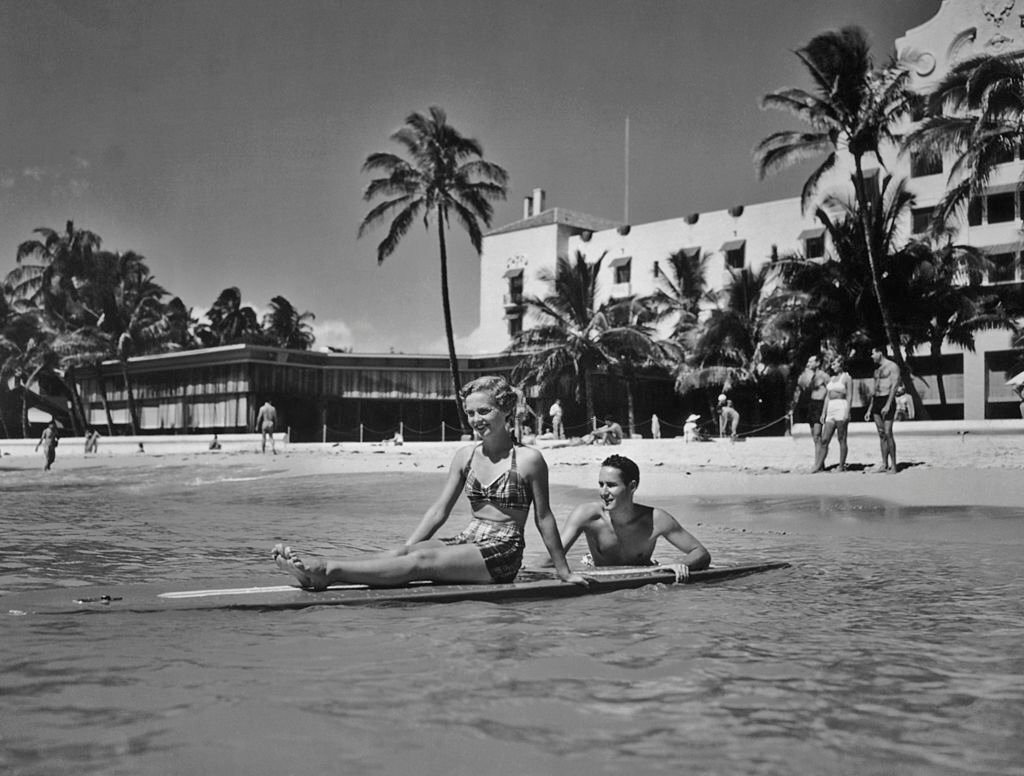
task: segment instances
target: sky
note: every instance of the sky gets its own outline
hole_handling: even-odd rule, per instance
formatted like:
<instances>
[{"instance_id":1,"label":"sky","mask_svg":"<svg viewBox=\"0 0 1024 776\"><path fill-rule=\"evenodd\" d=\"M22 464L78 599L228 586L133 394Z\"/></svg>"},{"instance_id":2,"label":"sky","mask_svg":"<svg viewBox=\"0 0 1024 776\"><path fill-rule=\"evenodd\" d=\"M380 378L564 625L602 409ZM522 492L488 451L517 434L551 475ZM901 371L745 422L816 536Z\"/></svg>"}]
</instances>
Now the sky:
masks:
<instances>
[{"instance_id":1,"label":"sky","mask_svg":"<svg viewBox=\"0 0 1024 776\"><path fill-rule=\"evenodd\" d=\"M750 150L777 129L799 127L795 119L758 108L762 95L786 86L811 86L793 51L822 31L856 23L869 33L879 65L892 54L895 39L935 15L941 0L200 0L0 0L0 273L14 268L17 248L38 226L62 230L68 220L101 236L105 249L143 254L158 281L201 317L223 288L239 286L244 302L263 312L273 296L283 295L299 310L315 313L316 346L352 347L356 352L445 353L436 235L417 225L380 267L375 257L384 229L357 238L358 225L371 206L361 196L370 178L360 168L371 152L402 150L389 139L409 114L440 105L453 127L482 143L485 158L504 167L510 175L508 200L496 204L492 228L521 219L523 198L537 187L546 191L546 204L620 221L625 215L625 122L629 118L629 222L637 224L797 195L811 168L798 167L763 182L756 179ZM478 259L464 232L455 229L448 238L454 330L462 352L480 350L472 336L479 314Z\"/></svg>"}]
</instances>

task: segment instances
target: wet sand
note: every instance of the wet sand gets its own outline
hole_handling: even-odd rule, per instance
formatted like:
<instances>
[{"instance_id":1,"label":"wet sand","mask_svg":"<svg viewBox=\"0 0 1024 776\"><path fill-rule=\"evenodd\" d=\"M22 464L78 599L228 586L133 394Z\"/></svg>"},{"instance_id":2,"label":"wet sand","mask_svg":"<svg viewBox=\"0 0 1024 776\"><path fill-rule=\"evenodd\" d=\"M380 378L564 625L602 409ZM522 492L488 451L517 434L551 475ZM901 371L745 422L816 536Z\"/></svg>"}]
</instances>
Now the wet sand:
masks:
<instances>
[{"instance_id":1,"label":"wet sand","mask_svg":"<svg viewBox=\"0 0 1024 776\"><path fill-rule=\"evenodd\" d=\"M1024 427L1021 433L917 433L897 428L898 475L874 471L879 460L878 437L863 432L850 436L849 471L837 471L838 449L833 441L826 472L811 474L812 446L807 435L689 443L677 438L661 440L633 439L616 446L564 446L544 439L537 443L548 461L552 484L588 489L595 486L598 467L604 457L615 452L633 458L641 468L640 498L647 501L685 497L772 497L814 495L876 498L903 505L1024 507ZM147 443L147 453L136 453L130 440L102 443L99 454L85 456L80 445L62 443L51 476L58 478L81 469L100 466L133 470L172 465L188 465L204 469L263 464L284 476L312 475L343 476L348 473L408 472L445 474L453 453L463 442L411 443L398 447L366 443L314 444L278 444L279 455L260 454L257 440L244 435L218 451L207 451L203 439L182 437L176 446ZM12 454L1 441L0 476L4 479L41 468L42 459L26 444Z\"/></svg>"}]
</instances>

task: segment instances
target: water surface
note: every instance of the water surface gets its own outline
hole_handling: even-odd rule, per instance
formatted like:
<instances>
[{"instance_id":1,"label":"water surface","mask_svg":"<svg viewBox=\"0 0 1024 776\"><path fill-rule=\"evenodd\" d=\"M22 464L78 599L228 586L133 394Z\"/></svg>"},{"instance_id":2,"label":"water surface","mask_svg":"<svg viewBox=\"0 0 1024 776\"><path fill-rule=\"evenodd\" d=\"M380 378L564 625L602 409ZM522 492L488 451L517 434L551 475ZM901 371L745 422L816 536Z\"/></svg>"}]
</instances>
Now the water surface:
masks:
<instances>
[{"instance_id":1,"label":"water surface","mask_svg":"<svg viewBox=\"0 0 1024 776\"><path fill-rule=\"evenodd\" d=\"M1024 754L1024 584L1021 571L1022 521L1016 510L916 508L840 497L679 501L669 506L709 546L718 564L787 559L794 568L714 585L650 588L582 599L498 604L475 603L265 612L188 612L2 617L0 695L0 771L15 774L369 774L620 774L699 773L1018 774ZM439 475L288 476L269 464L215 469L169 464L146 470L84 469L68 473L0 472L1 527L0 588L11 593L41 586L273 577L267 549L281 538L307 550L349 553L402 541L442 482ZM545 556L540 539L531 529L526 558L535 563ZM565 506L590 494L564 489L554 491L554 503ZM469 514L462 504L450 523L453 533Z\"/></svg>"}]
</instances>

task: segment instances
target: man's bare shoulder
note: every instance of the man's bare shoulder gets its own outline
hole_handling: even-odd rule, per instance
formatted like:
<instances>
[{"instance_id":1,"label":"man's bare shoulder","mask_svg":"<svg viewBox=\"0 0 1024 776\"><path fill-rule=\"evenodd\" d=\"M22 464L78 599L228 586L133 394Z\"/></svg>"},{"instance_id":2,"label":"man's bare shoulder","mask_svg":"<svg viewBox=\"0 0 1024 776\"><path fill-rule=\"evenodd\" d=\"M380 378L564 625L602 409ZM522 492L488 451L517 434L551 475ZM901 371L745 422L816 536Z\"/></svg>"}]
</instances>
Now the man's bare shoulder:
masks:
<instances>
[{"instance_id":1,"label":"man's bare shoulder","mask_svg":"<svg viewBox=\"0 0 1024 776\"><path fill-rule=\"evenodd\" d=\"M581 503L575 507L570 515L569 520L577 523L581 525L585 525L601 519L603 515L603 502L595 501Z\"/></svg>"},{"instance_id":2,"label":"man's bare shoulder","mask_svg":"<svg viewBox=\"0 0 1024 776\"><path fill-rule=\"evenodd\" d=\"M661 534L679 527L679 523L675 517L665 509L658 507L652 507L652 517L655 533L660 535Z\"/></svg>"}]
</instances>

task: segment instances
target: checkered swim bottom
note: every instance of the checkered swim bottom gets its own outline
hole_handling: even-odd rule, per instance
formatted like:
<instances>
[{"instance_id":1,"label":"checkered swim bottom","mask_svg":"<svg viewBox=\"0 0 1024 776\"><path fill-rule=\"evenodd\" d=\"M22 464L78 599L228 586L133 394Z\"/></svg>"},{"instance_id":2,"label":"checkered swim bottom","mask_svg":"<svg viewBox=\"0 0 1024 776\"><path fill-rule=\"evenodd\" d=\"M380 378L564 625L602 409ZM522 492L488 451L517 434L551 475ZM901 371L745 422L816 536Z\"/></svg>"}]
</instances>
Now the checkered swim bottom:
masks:
<instances>
[{"instance_id":1,"label":"checkered swim bottom","mask_svg":"<svg viewBox=\"0 0 1024 776\"><path fill-rule=\"evenodd\" d=\"M497 583L507 583L513 581L521 567L525 543L523 532L514 521L500 522L478 519L474 518L461 533L454 537L441 539L446 545L474 544L479 548L492 579Z\"/></svg>"}]
</instances>

